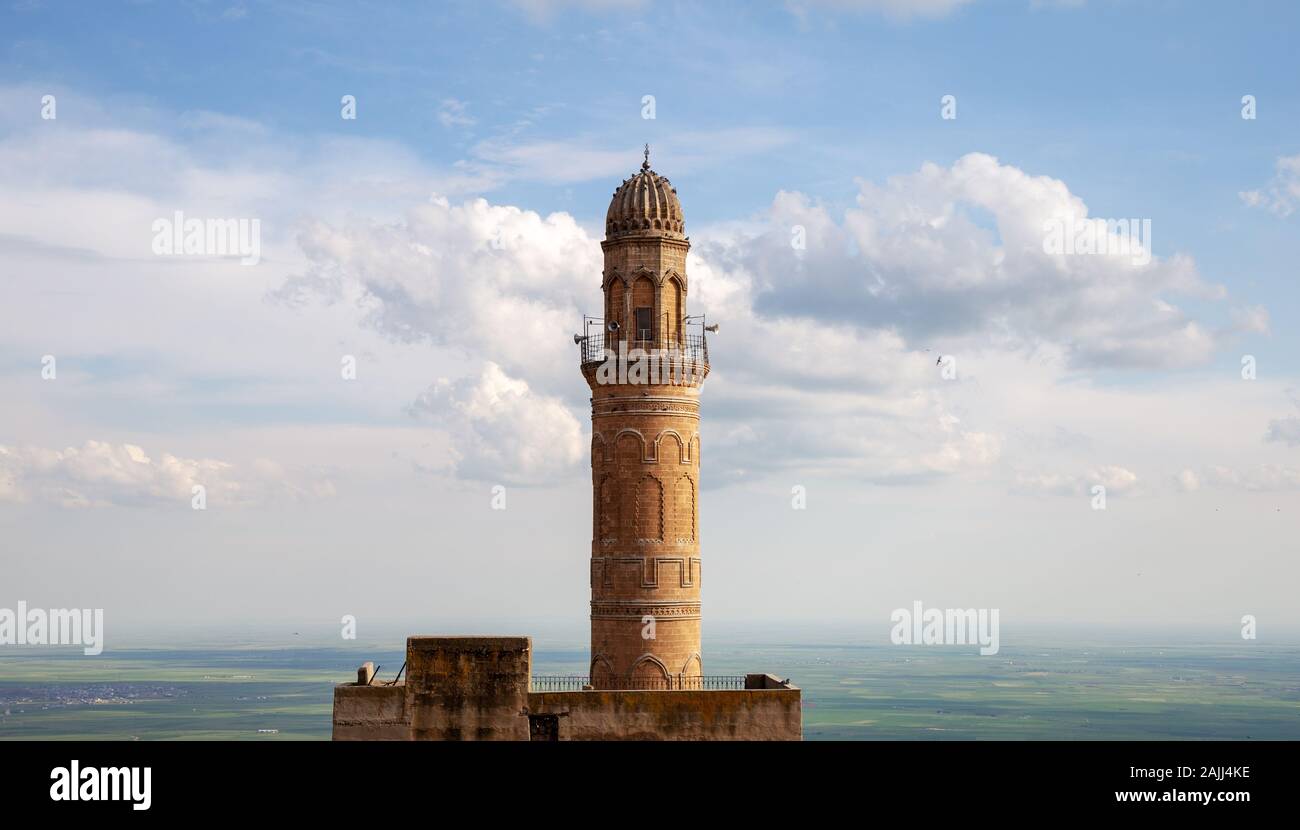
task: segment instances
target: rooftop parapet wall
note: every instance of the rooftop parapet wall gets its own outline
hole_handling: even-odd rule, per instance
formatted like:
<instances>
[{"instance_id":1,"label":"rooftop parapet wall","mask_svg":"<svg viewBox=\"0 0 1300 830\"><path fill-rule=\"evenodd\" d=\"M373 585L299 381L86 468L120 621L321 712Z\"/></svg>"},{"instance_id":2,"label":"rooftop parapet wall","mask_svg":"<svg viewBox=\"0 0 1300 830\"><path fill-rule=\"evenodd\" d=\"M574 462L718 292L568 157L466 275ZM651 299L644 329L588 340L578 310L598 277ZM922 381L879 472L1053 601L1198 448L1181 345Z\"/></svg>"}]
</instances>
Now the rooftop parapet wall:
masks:
<instances>
[{"instance_id":1,"label":"rooftop parapet wall","mask_svg":"<svg viewBox=\"0 0 1300 830\"><path fill-rule=\"evenodd\" d=\"M365 740L403 741L410 739L410 717L406 707L406 684L400 683L392 686L347 684L336 686L334 692L332 739L336 741Z\"/></svg>"},{"instance_id":2,"label":"rooftop parapet wall","mask_svg":"<svg viewBox=\"0 0 1300 830\"><path fill-rule=\"evenodd\" d=\"M553 715L557 717L558 741L602 740L682 741L701 740L744 741L801 741L801 690L787 686L779 689L647 691L591 691L534 693L529 695L529 716Z\"/></svg>"},{"instance_id":3,"label":"rooftop parapet wall","mask_svg":"<svg viewBox=\"0 0 1300 830\"><path fill-rule=\"evenodd\" d=\"M407 644L407 682L388 685L350 683L334 687L333 738L337 740L801 740L801 690L771 675L747 674L744 689L649 690L530 692L531 641L524 637L410 637Z\"/></svg>"},{"instance_id":4,"label":"rooftop parapet wall","mask_svg":"<svg viewBox=\"0 0 1300 830\"><path fill-rule=\"evenodd\" d=\"M531 666L531 640L526 637L444 637L414 636L407 639L407 662L406 703L410 713L411 739L416 740L529 740L528 720L520 715L526 706Z\"/></svg>"}]
</instances>

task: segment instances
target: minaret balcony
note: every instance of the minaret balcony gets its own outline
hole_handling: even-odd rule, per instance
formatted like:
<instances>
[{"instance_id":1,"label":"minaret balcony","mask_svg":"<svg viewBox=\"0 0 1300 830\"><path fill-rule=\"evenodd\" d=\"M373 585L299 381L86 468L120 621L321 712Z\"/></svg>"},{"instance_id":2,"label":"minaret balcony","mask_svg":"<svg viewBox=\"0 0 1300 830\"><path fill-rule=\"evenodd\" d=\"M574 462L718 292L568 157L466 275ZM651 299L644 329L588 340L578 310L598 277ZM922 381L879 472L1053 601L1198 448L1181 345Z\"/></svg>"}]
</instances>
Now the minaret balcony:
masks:
<instances>
[{"instance_id":1,"label":"minaret balcony","mask_svg":"<svg viewBox=\"0 0 1300 830\"><path fill-rule=\"evenodd\" d=\"M703 334L685 334L673 339L655 338L627 339L618 334L596 333L579 339L580 366L585 367L612 359L637 359L643 356L656 357L662 360L681 361L705 367L709 366L707 337Z\"/></svg>"},{"instance_id":2,"label":"minaret balcony","mask_svg":"<svg viewBox=\"0 0 1300 830\"><path fill-rule=\"evenodd\" d=\"M716 332L719 326L706 326L703 318L689 317L678 330L664 335L660 331L650 328L629 332L621 330L617 324L606 324L602 318L584 316L583 334L575 335L574 340L580 351L580 366L584 368L612 358L637 359L644 354L698 365L706 369L709 364L707 332Z\"/></svg>"}]
</instances>

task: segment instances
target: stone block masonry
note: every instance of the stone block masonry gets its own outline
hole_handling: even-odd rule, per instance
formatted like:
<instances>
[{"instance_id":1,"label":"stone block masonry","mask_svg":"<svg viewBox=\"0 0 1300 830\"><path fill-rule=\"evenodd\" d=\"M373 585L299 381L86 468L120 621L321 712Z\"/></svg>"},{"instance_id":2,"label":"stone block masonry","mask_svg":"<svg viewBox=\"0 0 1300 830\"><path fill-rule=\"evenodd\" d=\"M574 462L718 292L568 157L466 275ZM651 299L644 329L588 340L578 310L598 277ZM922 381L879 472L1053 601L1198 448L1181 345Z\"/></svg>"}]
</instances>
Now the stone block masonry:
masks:
<instances>
[{"instance_id":1,"label":"stone block masonry","mask_svg":"<svg viewBox=\"0 0 1300 830\"><path fill-rule=\"evenodd\" d=\"M591 391L593 519L591 555L591 651L589 675L595 689L686 688L704 672L700 640L702 562L699 541L699 394L708 368L703 329L693 338L687 331L686 301L689 284L685 270L689 248L681 205L670 182L649 168L648 154L642 169L616 189L607 212L603 275L604 315L599 335L600 350L582 342L580 366ZM651 382L632 372L609 372L597 355L679 351L691 353L694 371L686 378L651 371Z\"/></svg>"},{"instance_id":2,"label":"stone block masonry","mask_svg":"<svg viewBox=\"0 0 1300 830\"><path fill-rule=\"evenodd\" d=\"M710 688L701 652L700 456L700 390L709 370L707 332L718 329L687 313L689 241L675 187L650 168L648 146L642 168L615 191L607 212L602 276L603 318L584 318L584 332L576 336L580 369L591 391L592 540L589 559L591 648L587 690L531 692L531 643L526 637L411 637L407 643L407 682L376 687L371 668L361 667L358 683L335 688L334 737L338 740L801 740L801 690L768 675L748 675L743 688ZM648 353L682 371L637 369Z\"/></svg>"},{"instance_id":3,"label":"stone block masonry","mask_svg":"<svg viewBox=\"0 0 1300 830\"><path fill-rule=\"evenodd\" d=\"M349 683L334 687L333 740L361 740L801 740L801 690L768 675L747 675L744 689L714 690L597 690L562 692L531 692L531 640L525 637L449 637L419 636L407 640L408 680L394 685Z\"/></svg>"}]
</instances>

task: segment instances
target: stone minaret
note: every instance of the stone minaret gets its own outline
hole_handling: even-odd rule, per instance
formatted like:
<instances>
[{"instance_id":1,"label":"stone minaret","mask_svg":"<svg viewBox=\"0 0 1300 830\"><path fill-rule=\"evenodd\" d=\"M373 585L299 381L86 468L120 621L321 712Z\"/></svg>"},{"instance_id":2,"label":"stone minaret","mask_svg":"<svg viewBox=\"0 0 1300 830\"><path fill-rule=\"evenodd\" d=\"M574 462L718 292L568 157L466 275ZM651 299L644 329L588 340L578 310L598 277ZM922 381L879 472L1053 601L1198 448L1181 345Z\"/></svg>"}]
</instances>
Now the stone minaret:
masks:
<instances>
[{"instance_id":1,"label":"stone minaret","mask_svg":"<svg viewBox=\"0 0 1300 830\"><path fill-rule=\"evenodd\" d=\"M604 242L604 318L589 318L579 341L583 373L592 391L593 540L591 558L591 684L597 689L640 688L699 688L702 669L700 640L699 465L699 390L709 366L703 325L686 317L688 241L679 200L670 182L650 169L648 146L641 170L617 189L608 210Z\"/></svg>"}]
</instances>

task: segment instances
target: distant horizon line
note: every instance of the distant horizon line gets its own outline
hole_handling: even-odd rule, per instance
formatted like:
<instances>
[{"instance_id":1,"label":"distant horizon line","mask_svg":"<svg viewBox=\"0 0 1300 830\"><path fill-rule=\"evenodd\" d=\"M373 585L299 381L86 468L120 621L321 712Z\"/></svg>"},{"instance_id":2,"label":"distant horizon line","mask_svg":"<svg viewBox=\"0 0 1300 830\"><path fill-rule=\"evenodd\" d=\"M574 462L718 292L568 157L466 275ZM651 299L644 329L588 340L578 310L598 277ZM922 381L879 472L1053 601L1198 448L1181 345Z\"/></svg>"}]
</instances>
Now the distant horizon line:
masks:
<instances>
[{"instance_id":1,"label":"distant horizon line","mask_svg":"<svg viewBox=\"0 0 1300 830\"><path fill-rule=\"evenodd\" d=\"M296 638L304 645L320 646L324 640L344 646L392 639L396 645L409 636L530 636L536 641L571 640L585 648L589 630L586 619L547 617L466 617L426 619L400 618L374 619L359 617L355 639L342 639L339 624L293 618L231 622L198 620L109 622L106 628L106 648L145 642L176 645L240 639L275 640L292 647ZM1218 624L1186 620L1158 622L1027 620L1015 626L1003 626L1003 639L1007 646L1053 638L1079 641L1091 638L1112 642L1123 641L1139 644L1158 644L1161 637L1172 637L1184 643L1191 638L1208 644L1279 645L1300 644L1300 623L1262 623L1256 640L1243 639L1235 619ZM811 644L809 637L833 644L889 645L889 625L873 619L801 620L763 620L724 618L704 621L704 640L760 641L766 644ZM7 655L12 649L2 648L0 655Z\"/></svg>"}]
</instances>

